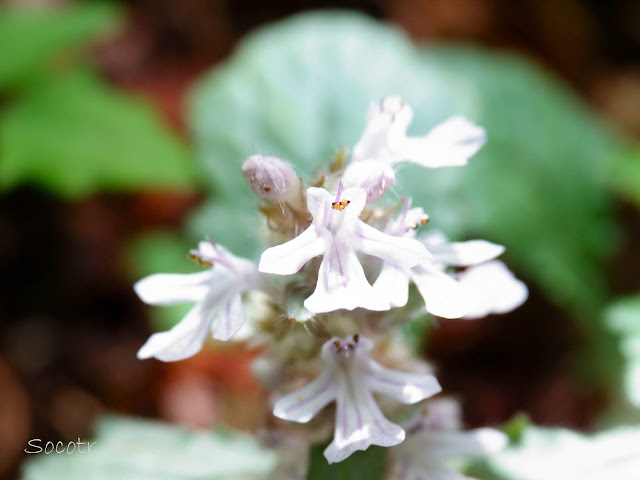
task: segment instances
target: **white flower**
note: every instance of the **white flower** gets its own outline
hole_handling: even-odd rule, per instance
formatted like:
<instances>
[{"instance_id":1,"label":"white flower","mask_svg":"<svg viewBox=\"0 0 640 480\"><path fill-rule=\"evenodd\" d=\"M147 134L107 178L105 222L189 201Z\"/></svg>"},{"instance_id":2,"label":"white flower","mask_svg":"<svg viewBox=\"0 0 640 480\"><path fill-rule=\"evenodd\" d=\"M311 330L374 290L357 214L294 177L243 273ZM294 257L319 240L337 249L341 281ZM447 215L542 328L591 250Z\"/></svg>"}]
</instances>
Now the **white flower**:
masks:
<instances>
[{"instance_id":1,"label":"white flower","mask_svg":"<svg viewBox=\"0 0 640 480\"><path fill-rule=\"evenodd\" d=\"M434 315L446 318L459 318L465 316L473 318L492 313L503 313L517 307L526 299L527 293L526 286L514 277L505 267L501 268L493 262L486 263L503 253L504 247L483 240L449 243L440 233L430 233L421 238L432 256L413 268L401 269L385 264L373 286L380 296L387 296L392 306L404 306L408 300L409 282L413 281L424 300L427 311ZM421 208L409 209L409 202L398 219L389 223L385 232L391 235L410 237L415 237L417 227L426 221L427 217ZM472 267L461 274L450 274L446 272L446 267Z\"/></svg>"},{"instance_id":2,"label":"white flower","mask_svg":"<svg viewBox=\"0 0 640 480\"><path fill-rule=\"evenodd\" d=\"M319 313L342 309L352 310L359 307L377 311L390 309L389 301L375 293L366 278L356 253L362 253L383 259L387 264L399 268L409 268L430 257L424 245L414 239L389 236L360 221L359 216L365 206L366 198L364 190L358 188L342 190L341 183L335 197L324 189L311 187L307 191L307 207L313 218L312 224L299 236L281 245L267 249L261 256L259 267L260 272L284 275L296 274L312 257L323 256L314 293L303 304L310 312Z\"/></svg>"},{"instance_id":3,"label":"white flower","mask_svg":"<svg viewBox=\"0 0 640 480\"><path fill-rule=\"evenodd\" d=\"M411 107L399 97L387 97L379 104L372 104L369 110L368 118L364 133L353 149L352 160L343 177L346 187L360 187L367 191L368 201L372 202L380 198L385 189L393 183L396 178L392 166L400 162L411 162L427 168L434 168L465 165L470 158L485 144L486 136L484 129L473 124L463 117L455 116L438 125L423 137L407 137L407 129L413 118Z\"/></svg>"},{"instance_id":4,"label":"white flower","mask_svg":"<svg viewBox=\"0 0 640 480\"><path fill-rule=\"evenodd\" d=\"M205 271L191 274L155 274L144 278L136 283L134 288L139 297L146 303L154 305L167 305L186 302L196 302L196 304L178 324L168 331L153 334L138 352L138 358L143 359L154 357L163 361L175 361L190 357L199 352L210 330L214 339L229 340L246 322L241 296L243 292L256 288L259 283L259 275L255 266L252 262L235 256L222 247L210 241L199 242L199 249L191 252L192 257L211 269Z\"/></svg>"},{"instance_id":5,"label":"white flower","mask_svg":"<svg viewBox=\"0 0 640 480\"><path fill-rule=\"evenodd\" d=\"M421 237L421 239L433 256L433 260L442 266L469 267L463 271L452 275L458 282L462 289L466 311L464 318L470 319L479 318L492 314L501 314L509 312L523 304L528 297L528 290L525 284L516 278L503 262L492 259L501 254L505 249L501 246L478 240L456 243L449 243L444 235L438 232L431 232Z\"/></svg>"},{"instance_id":6,"label":"white flower","mask_svg":"<svg viewBox=\"0 0 640 480\"><path fill-rule=\"evenodd\" d=\"M401 427L388 421L381 412L372 394L376 392L406 404L412 404L438 393L442 389L434 376L393 371L379 365L369 357L373 344L370 340L355 335L351 338L339 339L335 337L324 344L322 350L324 369L316 379L301 389L279 400L274 407L274 415L280 418L305 424L331 402L336 401L336 410L334 440L323 452L329 463L340 462L356 451L366 449L371 445L389 446L396 445L404 440L405 432Z\"/></svg>"},{"instance_id":7,"label":"white flower","mask_svg":"<svg viewBox=\"0 0 640 480\"><path fill-rule=\"evenodd\" d=\"M407 440L401 445L390 449L391 468L387 480L458 480L469 479L449 467L447 462L451 459L464 457L479 458L498 452L505 448L507 444L507 437L502 432L489 428L482 428L466 432L459 431L456 419L442 419L437 418L443 409L446 416L452 413L457 414L457 410L450 411L449 399L435 400L430 403L427 417L420 419L408 428Z\"/></svg>"}]
</instances>

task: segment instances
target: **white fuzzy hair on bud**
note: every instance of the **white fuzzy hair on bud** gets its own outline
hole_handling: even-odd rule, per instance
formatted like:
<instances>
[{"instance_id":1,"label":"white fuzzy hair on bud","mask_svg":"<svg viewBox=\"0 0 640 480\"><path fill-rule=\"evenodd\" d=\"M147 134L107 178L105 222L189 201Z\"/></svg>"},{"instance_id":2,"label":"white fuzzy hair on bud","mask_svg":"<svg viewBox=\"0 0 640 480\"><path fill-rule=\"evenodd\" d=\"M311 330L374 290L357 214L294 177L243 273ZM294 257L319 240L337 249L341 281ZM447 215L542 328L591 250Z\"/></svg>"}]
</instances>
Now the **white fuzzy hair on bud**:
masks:
<instances>
[{"instance_id":1,"label":"white fuzzy hair on bud","mask_svg":"<svg viewBox=\"0 0 640 480\"><path fill-rule=\"evenodd\" d=\"M273 156L254 155L247 158L242 167L242 171L247 181L256 195L269 202L282 202L294 195L299 191L300 181L293 168L289 163Z\"/></svg>"}]
</instances>

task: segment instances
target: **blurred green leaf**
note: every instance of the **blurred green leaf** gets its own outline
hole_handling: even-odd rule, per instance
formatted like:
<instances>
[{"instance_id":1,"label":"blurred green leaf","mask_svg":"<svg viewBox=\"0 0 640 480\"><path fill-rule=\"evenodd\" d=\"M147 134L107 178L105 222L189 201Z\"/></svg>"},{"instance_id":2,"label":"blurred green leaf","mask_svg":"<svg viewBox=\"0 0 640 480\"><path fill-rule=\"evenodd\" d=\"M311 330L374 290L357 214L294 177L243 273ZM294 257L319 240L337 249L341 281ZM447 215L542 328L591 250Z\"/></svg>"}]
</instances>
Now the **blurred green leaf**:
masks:
<instances>
[{"instance_id":1,"label":"blurred green leaf","mask_svg":"<svg viewBox=\"0 0 640 480\"><path fill-rule=\"evenodd\" d=\"M357 451L345 460L339 463L329 464L323 454L326 445L312 447L310 461L309 469L306 480L380 480L384 478L386 451L384 447L372 446L364 451Z\"/></svg>"},{"instance_id":2,"label":"blurred green leaf","mask_svg":"<svg viewBox=\"0 0 640 480\"><path fill-rule=\"evenodd\" d=\"M158 118L154 111L143 103L108 88L94 75L88 72L74 72L50 80L45 87L33 89L4 111L0 119L0 189L6 190L25 182L39 184L61 195L70 197L90 194L98 190L138 190L146 188L188 189L193 186L194 178L188 149Z\"/></svg>"},{"instance_id":3,"label":"blurred green leaf","mask_svg":"<svg viewBox=\"0 0 640 480\"><path fill-rule=\"evenodd\" d=\"M618 156L615 161L611 177L611 183L612 187L618 194L634 203L640 209L640 147L628 149Z\"/></svg>"},{"instance_id":4,"label":"blurred green leaf","mask_svg":"<svg viewBox=\"0 0 640 480\"><path fill-rule=\"evenodd\" d=\"M499 474L511 480L636 480L640 471L640 428L622 428L591 436L582 435L563 429L547 429L530 427L524 432L521 443L489 458L490 466Z\"/></svg>"},{"instance_id":5,"label":"blurred green leaf","mask_svg":"<svg viewBox=\"0 0 640 480\"><path fill-rule=\"evenodd\" d=\"M416 115L412 130L417 135L458 112L487 127L489 143L467 168L422 170L409 166L401 169L395 191L410 195L431 214L433 225L454 237L481 236L507 245L508 256L558 304L593 319L608 295L602 268L615 246L616 233L605 185L611 157L618 151L613 139L569 90L541 70L523 59L467 47L417 48L397 30L355 14L333 12L302 15L258 31L246 39L227 63L211 72L194 90L190 104L190 116L200 160L220 203L232 204L236 210L253 208L256 202L238 169L245 156L254 153L274 154L295 163L306 176L317 166L327 162L340 147L354 145L362 131L369 102L391 94L400 94L413 105Z\"/></svg>"},{"instance_id":6,"label":"blurred green leaf","mask_svg":"<svg viewBox=\"0 0 640 480\"><path fill-rule=\"evenodd\" d=\"M138 278L157 273L192 273L203 270L200 266L190 259L188 255L190 249L196 248L197 244L190 245L175 233L168 231L155 231L138 236L128 247L126 254L126 264L133 266L133 274ZM160 306L149 306L153 331L163 331L171 328L180 321L193 306L192 302L172 305Z\"/></svg>"},{"instance_id":7,"label":"blurred green leaf","mask_svg":"<svg viewBox=\"0 0 640 480\"><path fill-rule=\"evenodd\" d=\"M508 436L510 444L518 444L521 442L523 435L531 424L530 420L526 414L518 413L500 428Z\"/></svg>"},{"instance_id":8,"label":"blurred green leaf","mask_svg":"<svg viewBox=\"0 0 640 480\"><path fill-rule=\"evenodd\" d=\"M28 79L35 73L39 73L52 56L71 46L83 46L88 40L116 27L120 18L119 11L113 3L77 3L69 7L41 9L35 8L0 6L0 52L4 52L0 57L0 90L13 86Z\"/></svg>"},{"instance_id":9,"label":"blurred green leaf","mask_svg":"<svg viewBox=\"0 0 640 480\"><path fill-rule=\"evenodd\" d=\"M605 315L608 326L615 332L620 335L620 348L626 360L625 385L625 390L627 398L631 404L640 409L640 295L632 297L623 299L615 302L606 310Z\"/></svg>"},{"instance_id":10,"label":"blurred green leaf","mask_svg":"<svg viewBox=\"0 0 640 480\"><path fill-rule=\"evenodd\" d=\"M261 478L275 466L275 455L263 449L251 438L243 434L199 432L186 431L163 423L114 417L108 417L99 423L90 453L86 444L82 447L85 453L38 455L32 456L23 467L23 480L186 480L190 479L213 480L256 480Z\"/></svg>"},{"instance_id":11,"label":"blurred green leaf","mask_svg":"<svg viewBox=\"0 0 640 480\"><path fill-rule=\"evenodd\" d=\"M252 211L240 208L228 203L215 199L206 203L197 210L189 220L188 229L191 238L204 238L209 236L228 248L233 254L251 259L257 259L262 245L258 227L264 220L256 208Z\"/></svg>"}]
</instances>

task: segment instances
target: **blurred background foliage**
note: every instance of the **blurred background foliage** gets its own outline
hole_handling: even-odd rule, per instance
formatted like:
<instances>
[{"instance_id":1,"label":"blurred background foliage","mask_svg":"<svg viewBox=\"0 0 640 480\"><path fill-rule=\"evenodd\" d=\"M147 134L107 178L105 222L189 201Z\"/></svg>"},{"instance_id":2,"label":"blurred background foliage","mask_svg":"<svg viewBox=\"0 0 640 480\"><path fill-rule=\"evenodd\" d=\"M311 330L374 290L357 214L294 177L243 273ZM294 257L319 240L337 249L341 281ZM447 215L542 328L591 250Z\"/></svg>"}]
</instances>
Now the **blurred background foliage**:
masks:
<instances>
[{"instance_id":1,"label":"blurred background foliage","mask_svg":"<svg viewBox=\"0 0 640 480\"><path fill-rule=\"evenodd\" d=\"M101 3L83 5L60 11L31 11L9 8L0 16L0 48L4 53L0 59L0 95L3 100L3 114L0 120L0 148L2 152L0 167L0 189L9 189L24 183L41 185L62 196L80 196L106 190L138 190L146 188L187 188L193 185L194 177L186 145L167 130L149 106L108 86L83 60L82 50L86 42L116 27L120 19L116 7Z\"/></svg>"},{"instance_id":2,"label":"blurred background foliage","mask_svg":"<svg viewBox=\"0 0 640 480\"><path fill-rule=\"evenodd\" d=\"M207 234L239 254L257 258L261 247L256 204L239 168L246 155L264 153L288 159L307 177L344 147L353 146L362 130L369 101L399 93L413 106L416 116L410 132L419 135L452 114L464 114L488 130L489 143L465 168L424 171L403 167L397 189L429 212L434 226L456 239L485 238L507 246L506 260L531 288L531 299L515 313L474 322L442 321L423 338L412 339L435 364L446 391L461 399L469 425L498 424L523 411L539 424L585 428L634 422L640 405L640 265L640 145L640 78L636 72L640 43L625 23L639 16L625 1L613 2L604 13L596 2L564 0L553 7L536 2L405 0L398 2L274 2L269 7L259 3L192 0L185 2L64 2L63 6L0 6L0 263L11 283L0 296L1 330L0 379L6 401L0 412L0 442L9 446L0 458L0 472L15 474L27 438L73 439L88 432L104 410L150 416L193 426L225 425L244 430L262 427L254 406L267 400L246 369L254 353L219 345L175 366L136 361L135 352L148 333L144 312L151 314L151 330L165 330L182 317L182 307L146 310L133 297L130 285L139 276L161 271L195 271L185 252ZM596 437L524 427L519 448L483 467L489 478L550 479L543 450L556 438L562 449L606 463L609 454L638 432L604 433ZM90 478L86 472L105 469L120 478L159 478L148 456L115 460L108 452L79 463L40 458L24 471L26 478L72 478ZM369 480L379 478L375 451L323 474L352 479L356 469ZM196 461L188 476L164 472L166 478L243 478L260 472L210 471ZM152 426L115 419L97 427L98 440L120 430L134 436ZM322 10L280 20L297 10L338 5L361 11ZM542 467L522 469L529 459ZM190 448L180 431L175 440ZM422 336L425 329L407 329Z\"/></svg>"}]
</instances>

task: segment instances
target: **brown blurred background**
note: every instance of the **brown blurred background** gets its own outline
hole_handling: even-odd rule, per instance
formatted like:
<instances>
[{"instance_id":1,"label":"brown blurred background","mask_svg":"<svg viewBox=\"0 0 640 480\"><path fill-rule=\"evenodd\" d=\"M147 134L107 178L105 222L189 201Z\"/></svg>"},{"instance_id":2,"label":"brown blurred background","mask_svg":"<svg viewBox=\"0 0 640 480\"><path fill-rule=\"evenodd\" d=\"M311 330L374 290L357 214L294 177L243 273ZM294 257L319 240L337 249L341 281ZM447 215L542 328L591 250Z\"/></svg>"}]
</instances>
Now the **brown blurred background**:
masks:
<instances>
[{"instance_id":1,"label":"brown blurred background","mask_svg":"<svg viewBox=\"0 0 640 480\"><path fill-rule=\"evenodd\" d=\"M149 334L146 309L130 288L135 279L123 258L122 249L135 234L158 227L178 228L200 199L195 195L154 192L132 195L101 194L81 201L63 201L33 188L20 188L0 197L0 393L0 476L14 478L28 438L55 440L88 436L94 418L106 411L155 417L190 425L207 426L220 421L243 429L261 423L263 415L253 407L266 396L246 370L253 354L230 348L223 352L208 350L187 361L170 364L136 360L136 351ZM176 130L187 136L181 111L186 90L200 74L228 56L242 36L256 27L304 10L332 7L355 9L396 24L417 41L471 41L525 54L554 72L578 92L597 112L631 135L640 136L640 2L632 0L568 0L546 1L475 0L323 1L130 0L121 2L127 13L126 29L93 49L94 62L113 85L153 101ZM606 402L597 392L580 391L559 365L577 339L560 312L533 290L528 304L510 315L478 323L446 322L430 338L429 356L437 365L443 385L450 393L476 398L473 404L462 403L470 425L505 421L524 410L538 423L584 427ZM640 289L640 222L631 206L619 205L619 215L625 232L637 242L626 246L611 267L612 283L622 292Z\"/></svg>"}]
</instances>

